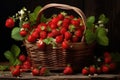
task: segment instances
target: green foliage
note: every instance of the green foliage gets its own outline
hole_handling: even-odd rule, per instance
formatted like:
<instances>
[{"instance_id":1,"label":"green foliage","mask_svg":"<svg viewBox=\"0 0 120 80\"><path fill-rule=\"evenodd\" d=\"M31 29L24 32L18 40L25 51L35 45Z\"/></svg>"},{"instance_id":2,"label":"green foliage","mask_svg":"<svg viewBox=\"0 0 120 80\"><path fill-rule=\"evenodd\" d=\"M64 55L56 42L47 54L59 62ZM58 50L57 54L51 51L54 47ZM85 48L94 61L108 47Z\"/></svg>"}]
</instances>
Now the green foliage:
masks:
<instances>
[{"instance_id":1,"label":"green foliage","mask_svg":"<svg viewBox=\"0 0 120 80\"><path fill-rule=\"evenodd\" d=\"M103 14L102 13L99 17L99 21L102 21L103 24L105 24L110 20Z\"/></svg>"},{"instance_id":2,"label":"green foliage","mask_svg":"<svg viewBox=\"0 0 120 80\"><path fill-rule=\"evenodd\" d=\"M86 23L87 29L90 28L92 28L94 25L95 20L95 16L90 16L89 18L88 16Z\"/></svg>"},{"instance_id":3,"label":"green foliage","mask_svg":"<svg viewBox=\"0 0 120 80\"><path fill-rule=\"evenodd\" d=\"M22 41L24 38L18 33L20 32L20 28L18 27L16 27L12 29L11 38L15 39L13 40Z\"/></svg>"},{"instance_id":4,"label":"green foliage","mask_svg":"<svg viewBox=\"0 0 120 80\"><path fill-rule=\"evenodd\" d=\"M0 71L8 70L10 68L6 65L0 65Z\"/></svg>"},{"instance_id":5,"label":"green foliage","mask_svg":"<svg viewBox=\"0 0 120 80\"><path fill-rule=\"evenodd\" d=\"M30 25L32 25L36 24L38 15L40 10L42 7L41 6L37 6L32 13L29 14L29 19L32 24ZM42 15L40 21L42 22L46 22L46 17L45 19L44 15Z\"/></svg>"},{"instance_id":6,"label":"green foliage","mask_svg":"<svg viewBox=\"0 0 120 80\"><path fill-rule=\"evenodd\" d=\"M18 57L20 53L20 48L18 46L14 45L12 45L11 49L4 52L4 55L6 59L10 62L10 65L15 65L20 64L20 60L19 62Z\"/></svg>"},{"instance_id":7,"label":"green foliage","mask_svg":"<svg viewBox=\"0 0 120 80\"><path fill-rule=\"evenodd\" d=\"M106 32L105 28L101 27L98 27L96 31L97 33L97 41L100 45L107 46L109 44L109 40L107 36L107 32Z\"/></svg>"},{"instance_id":8,"label":"green foliage","mask_svg":"<svg viewBox=\"0 0 120 80\"><path fill-rule=\"evenodd\" d=\"M94 42L96 38L96 34L92 33L94 32L89 29L87 29L85 33L85 38L87 43L90 44Z\"/></svg>"},{"instance_id":9,"label":"green foliage","mask_svg":"<svg viewBox=\"0 0 120 80\"><path fill-rule=\"evenodd\" d=\"M96 41L99 45L105 46L108 46L109 44L109 40L107 36L107 31L105 27L105 25L108 21L108 17L107 19L106 16L103 14L99 16L98 21L99 22L95 23L95 17L93 16L88 17L86 23L87 28L86 26L85 39L88 44L94 43L92 42Z\"/></svg>"}]
</instances>

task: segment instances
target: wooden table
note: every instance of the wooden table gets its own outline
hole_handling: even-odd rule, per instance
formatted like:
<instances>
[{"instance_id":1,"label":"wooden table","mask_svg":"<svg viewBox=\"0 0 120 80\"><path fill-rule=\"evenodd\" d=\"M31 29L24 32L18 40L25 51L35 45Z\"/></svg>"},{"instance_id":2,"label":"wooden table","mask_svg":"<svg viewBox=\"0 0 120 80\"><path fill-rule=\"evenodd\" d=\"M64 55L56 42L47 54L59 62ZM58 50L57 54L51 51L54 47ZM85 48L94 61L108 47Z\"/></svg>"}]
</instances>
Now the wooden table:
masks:
<instances>
[{"instance_id":1,"label":"wooden table","mask_svg":"<svg viewBox=\"0 0 120 80\"><path fill-rule=\"evenodd\" d=\"M85 76L81 74L69 75L64 75L61 73L51 73L51 75L49 76L34 76L30 73L32 72L26 72L22 73L20 77L13 77L10 72L11 71L0 71L0 80L120 80L120 74L104 74L96 75L98 74L95 75Z\"/></svg>"}]
</instances>

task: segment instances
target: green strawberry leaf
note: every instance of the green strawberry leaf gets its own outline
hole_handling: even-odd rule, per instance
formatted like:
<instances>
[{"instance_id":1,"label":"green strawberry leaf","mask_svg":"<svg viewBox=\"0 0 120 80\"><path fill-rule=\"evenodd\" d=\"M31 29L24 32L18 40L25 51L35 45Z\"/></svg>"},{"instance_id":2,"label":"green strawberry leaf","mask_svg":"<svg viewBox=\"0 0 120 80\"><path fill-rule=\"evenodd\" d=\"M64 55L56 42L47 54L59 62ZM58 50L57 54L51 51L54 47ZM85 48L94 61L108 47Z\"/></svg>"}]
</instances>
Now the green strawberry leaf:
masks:
<instances>
[{"instance_id":1,"label":"green strawberry leaf","mask_svg":"<svg viewBox=\"0 0 120 80\"><path fill-rule=\"evenodd\" d=\"M9 66L4 65L0 65L0 71L8 70Z\"/></svg>"},{"instance_id":2,"label":"green strawberry leaf","mask_svg":"<svg viewBox=\"0 0 120 80\"><path fill-rule=\"evenodd\" d=\"M7 50L9 51L4 52L4 55L6 59L8 59L11 65L14 63L15 59L15 58L11 51Z\"/></svg>"},{"instance_id":3,"label":"green strawberry leaf","mask_svg":"<svg viewBox=\"0 0 120 80\"><path fill-rule=\"evenodd\" d=\"M11 38L13 38L15 40L20 41L24 39L19 33L20 32L20 28L18 27L16 27L12 29Z\"/></svg>"},{"instance_id":4,"label":"green strawberry leaf","mask_svg":"<svg viewBox=\"0 0 120 80\"><path fill-rule=\"evenodd\" d=\"M102 13L99 17L99 21L102 21L103 24L105 24L110 20L103 14Z\"/></svg>"},{"instance_id":5,"label":"green strawberry leaf","mask_svg":"<svg viewBox=\"0 0 120 80\"><path fill-rule=\"evenodd\" d=\"M54 39L52 38L47 38L43 40L43 41L48 45L54 42Z\"/></svg>"},{"instance_id":6,"label":"green strawberry leaf","mask_svg":"<svg viewBox=\"0 0 120 80\"><path fill-rule=\"evenodd\" d=\"M41 22L47 22L47 18L43 15L42 14L40 21Z\"/></svg>"},{"instance_id":7,"label":"green strawberry leaf","mask_svg":"<svg viewBox=\"0 0 120 80\"><path fill-rule=\"evenodd\" d=\"M37 6L34 10L34 12L36 15L37 17L38 13L42 7L41 6Z\"/></svg>"},{"instance_id":8,"label":"green strawberry leaf","mask_svg":"<svg viewBox=\"0 0 120 80\"><path fill-rule=\"evenodd\" d=\"M87 29L85 33L85 39L87 44L90 44L94 42L96 38L96 34L94 33L92 33L94 32L89 29Z\"/></svg>"},{"instance_id":9,"label":"green strawberry leaf","mask_svg":"<svg viewBox=\"0 0 120 80\"><path fill-rule=\"evenodd\" d=\"M17 59L18 55L19 57L20 52L20 48L16 45L12 45L11 50L11 51Z\"/></svg>"},{"instance_id":10,"label":"green strawberry leaf","mask_svg":"<svg viewBox=\"0 0 120 80\"><path fill-rule=\"evenodd\" d=\"M20 60L16 58L13 64L13 65L17 65L21 64L21 61Z\"/></svg>"},{"instance_id":11,"label":"green strawberry leaf","mask_svg":"<svg viewBox=\"0 0 120 80\"><path fill-rule=\"evenodd\" d=\"M105 29L106 28L100 27L99 28L98 27L96 31L97 33L97 41L100 45L104 46L108 46L109 42L109 40L107 36L107 33Z\"/></svg>"},{"instance_id":12,"label":"green strawberry leaf","mask_svg":"<svg viewBox=\"0 0 120 80\"><path fill-rule=\"evenodd\" d=\"M29 14L29 19L32 24L31 25L37 24L36 23L37 17L41 8L41 6L37 6L32 13Z\"/></svg>"},{"instance_id":13,"label":"green strawberry leaf","mask_svg":"<svg viewBox=\"0 0 120 80\"><path fill-rule=\"evenodd\" d=\"M86 25L87 28L92 28L94 25L95 20L95 16L91 16L87 18Z\"/></svg>"}]
</instances>

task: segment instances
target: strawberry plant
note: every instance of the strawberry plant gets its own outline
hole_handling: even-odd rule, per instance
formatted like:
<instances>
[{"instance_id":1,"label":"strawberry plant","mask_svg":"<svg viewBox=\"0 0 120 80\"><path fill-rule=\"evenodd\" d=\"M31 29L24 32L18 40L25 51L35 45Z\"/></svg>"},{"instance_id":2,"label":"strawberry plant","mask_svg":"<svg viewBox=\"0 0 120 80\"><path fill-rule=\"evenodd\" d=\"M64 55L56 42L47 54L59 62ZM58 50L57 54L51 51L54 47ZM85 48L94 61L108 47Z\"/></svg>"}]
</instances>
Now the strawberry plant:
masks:
<instances>
[{"instance_id":1,"label":"strawberry plant","mask_svg":"<svg viewBox=\"0 0 120 80\"><path fill-rule=\"evenodd\" d=\"M104 46L108 46L109 42L109 40L107 36L107 30L105 25L108 21L108 18L103 14L99 16L97 23L95 23L95 16L91 16L87 18L86 25L87 29L86 27L85 38L85 39L88 44L95 42L96 42L101 45Z\"/></svg>"}]
</instances>

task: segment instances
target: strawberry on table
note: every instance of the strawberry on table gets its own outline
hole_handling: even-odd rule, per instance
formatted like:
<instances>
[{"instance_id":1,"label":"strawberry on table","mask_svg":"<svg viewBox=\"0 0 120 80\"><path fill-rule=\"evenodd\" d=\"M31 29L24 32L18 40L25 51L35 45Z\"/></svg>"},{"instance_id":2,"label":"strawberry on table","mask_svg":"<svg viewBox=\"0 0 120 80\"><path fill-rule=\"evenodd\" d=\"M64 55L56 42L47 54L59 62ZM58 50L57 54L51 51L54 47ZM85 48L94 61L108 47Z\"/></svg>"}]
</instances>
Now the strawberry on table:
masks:
<instances>
[{"instance_id":1,"label":"strawberry on table","mask_svg":"<svg viewBox=\"0 0 120 80\"><path fill-rule=\"evenodd\" d=\"M108 73L110 69L108 65L107 64L103 64L101 69L102 69L103 74L104 73Z\"/></svg>"},{"instance_id":2,"label":"strawberry on table","mask_svg":"<svg viewBox=\"0 0 120 80\"><path fill-rule=\"evenodd\" d=\"M67 65L64 70L63 72L65 75L69 75L73 74L73 70L71 66L69 65Z\"/></svg>"},{"instance_id":3,"label":"strawberry on table","mask_svg":"<svg viewBox=\"0 0 120 80\"><path fill-rule=\"evenodd\" d=\"M35 68L33 68L32 71L32 75L34 76L38 76L40 72L39 73L39 69Z\"/></svg>"},{"instance_id":4,"label":"strawberry on table","mask_svg":"<svg viewBox=\"0 0 120 80\"><path fill-rule=\"evenodd\" d=\"M82 74L84 75L88 75L89 73L89 68L88 67L84 67L82 70Z\"/></svg>"},{"instance_id":5,"label":"strawberry on table","mask_svg":"<svg viewBox=\"0 0 120 80\"><path fill-rule=\"evenodd\" d=\"M90 75L91 74L95 74L96 72L97 71L95 66L93 65L92 64L89 68Z\"/></svg>"}]
</instances>

